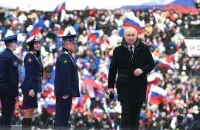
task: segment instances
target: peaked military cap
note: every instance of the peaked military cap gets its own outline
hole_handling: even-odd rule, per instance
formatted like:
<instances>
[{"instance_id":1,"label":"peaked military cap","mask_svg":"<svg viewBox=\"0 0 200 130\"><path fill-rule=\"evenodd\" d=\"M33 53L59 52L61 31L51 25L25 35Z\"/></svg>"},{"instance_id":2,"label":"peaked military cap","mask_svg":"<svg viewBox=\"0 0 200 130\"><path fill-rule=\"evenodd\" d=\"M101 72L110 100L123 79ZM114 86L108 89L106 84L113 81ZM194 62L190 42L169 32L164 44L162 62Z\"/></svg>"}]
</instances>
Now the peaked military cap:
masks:
<instances>
[{"instance_id":1,"label":"peaked military cap","mask_svg":"<svg viewBox=\"0 0 200 130\"><path fill-rule=\"evenodd\" d=\"M26 41L27 45L30 45L35 43L36 42L40 42L39 38L36 36L33 36L29 37Z\"/></svg>"},{"instance_id":2,"label":"peaked military cap","mask_svg":"<svg viewBox=\"0 0 200 130\"><path fill-rule=\"evenodd\" d=\"M12 42L17 43L17 35L11 35L9 36L8 36L2 39L2 41L6 42L5 43L5 44L12 43Z\"/></svg>"},{"instance_id":3,"label":"peaked military cap","mask_svg":"<svg viewBox=\"0 0 200 130\"><path fill-rule=\"evenodd\" d=\"M75 29L71 26L69 26L65 29L64 34L62 37L61 35L62 41L75 41L76 37L77 37Z\"/></svg>"}]
</instances>

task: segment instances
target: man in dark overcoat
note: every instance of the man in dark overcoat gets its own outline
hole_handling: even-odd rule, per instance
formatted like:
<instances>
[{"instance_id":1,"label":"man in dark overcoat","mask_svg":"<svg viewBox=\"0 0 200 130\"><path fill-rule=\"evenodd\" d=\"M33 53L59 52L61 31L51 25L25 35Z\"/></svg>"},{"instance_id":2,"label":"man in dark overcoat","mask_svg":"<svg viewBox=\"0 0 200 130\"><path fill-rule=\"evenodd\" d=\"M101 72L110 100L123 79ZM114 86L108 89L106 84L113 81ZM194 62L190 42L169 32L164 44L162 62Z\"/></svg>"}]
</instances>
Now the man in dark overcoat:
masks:
<instances>
[{"instance_id":1,"label":"man in dark overcoat","mask_svg":"<svg viewBox=\"0 0 200 130\"><path fill-rule=\"evenodd\" d=\"M110 65L109 73L108 78L108 90L109 94L114 92L115 81L116 83L116 87L118 95L118 99L120 102L122 107L121 124L121 129L124 130L136 130L138 129L138 125L140 112L142 105L146 98L147 78L147 74L153 70L155 66L154 61L152 57L152 55L147 45L145 45L142 41L138 39L138 35L136 29L132 27L128 27L125 29L124 36L122 42L122 44L114 49L113 54Z\"/></svg>"}]
</instances>

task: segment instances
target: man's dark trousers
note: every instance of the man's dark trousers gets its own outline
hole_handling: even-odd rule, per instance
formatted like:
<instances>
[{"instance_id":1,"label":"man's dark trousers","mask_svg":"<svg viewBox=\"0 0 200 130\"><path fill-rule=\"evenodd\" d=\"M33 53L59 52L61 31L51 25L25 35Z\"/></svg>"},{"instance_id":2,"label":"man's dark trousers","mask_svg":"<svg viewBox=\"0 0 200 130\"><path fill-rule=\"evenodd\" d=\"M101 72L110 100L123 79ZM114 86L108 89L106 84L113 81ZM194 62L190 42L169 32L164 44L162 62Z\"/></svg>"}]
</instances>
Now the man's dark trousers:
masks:
<instances>
[{"instance_id":1,"label":"man's dark trousers","mask_svg":"<svg viewBox=\"0 0 200 130\"><path fill-rule=\"evenodd\" d=\"M69 97L66 99L61 98L63 97L58 97L57 95L56 100L56 121L54 127L55 125L55 130L65 130L67 129L70 116L70 114L72 103L72 99L73 98Z\"/></svg>"},{"instance_id":2,"label":"man's dark trousers","mask_svg":"<svg viewBox=\"0 0 200 130\"><path fill-rule=\"evenodd\" d=\"M128 100L124 101L121 101L122 110L121 123L121 129L124 130L138 130L139 125L139 121L140 113L143 102L135 102Z\"/></svg>"},{"instance_id":3,"label":"man's dark trousers","mask_svg":"<svg viewBox=\"0 0 200 130\"><path fill-rule=\"evenodd\" d=\"M2 113L0 129L9 130L11 129L11 123L14 111L15 105L15 97L9 96L6 95L6 96L2 94L0 94L0 96L2 107Z\"/></svg>"}]
</instances>

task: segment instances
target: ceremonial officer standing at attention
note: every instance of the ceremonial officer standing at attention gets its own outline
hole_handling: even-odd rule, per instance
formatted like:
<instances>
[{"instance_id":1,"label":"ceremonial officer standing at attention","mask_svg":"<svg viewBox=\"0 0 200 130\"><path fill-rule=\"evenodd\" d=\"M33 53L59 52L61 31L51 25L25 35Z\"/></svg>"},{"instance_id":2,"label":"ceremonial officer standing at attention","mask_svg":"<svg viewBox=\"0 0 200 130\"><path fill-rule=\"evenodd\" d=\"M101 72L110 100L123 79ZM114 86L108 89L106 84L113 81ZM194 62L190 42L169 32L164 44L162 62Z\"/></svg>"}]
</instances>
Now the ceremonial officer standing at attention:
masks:
<instances>
[{"instance_id":1,"label":"ceremonial officer standing at attention","mask_svg":"<svg viewBox=\"0 0 200 130\"><path fill-rule=\"evenodd\" d=\"M4 130L8 130L11 129L11 120L13 116L15 104L15 99L18 95L18 85L19 81L18 68L18 64L19 62L17 58L13 53L15 50L17 46L17 35L13 35L11 36L5 37L5 38L1 40L5 42L6 48L0 55L0 98L2 106L2 116L0 124L0 129Z\"/></svg>"},{"instance_id":2,"label":"ceremonial officer standing at attention","mask_svg":"<svg viewBox=\"0 0 200 130\"><path fill-rule=\"evenodd\" d=\"M29 51L25 57L24 59L25 73L25 78L21 86L23 95L23 100L22 109L26 110L25 111L24 117L22 123L22 129L25 130L31 130L32 117L34 113L34 112L38 106L37 95L37 93L42 91L41 85L42 73L43 70L40 52L41 47L40 42L40 41L36 36L32 36L27 39L28 51Z\"/></svg>"},{"instance_id":3,"label":"ceremonial officer standing at attention","mask_svg":"<svg viewBox=\"0 0 200 130\"><path fill-rule=\"evenodd\" d=\"M155 65L150 51L148 47L139 40L137 36L137 32L135 28L131 27L127 27L125 30L124 37L121 45L115 48L113 52L113 57L112 57L109 71L108 82L108 91L109 93L113 92L113 89L115 84L116 74L118 74L116 86L118 95L118 100L120 101L122 108L121 125L121 129L124 130L138 130L139 117L141 108L143 103L144 102L146 97L147 79L147 74L151 71L152 71Z\"/></svg>"},{"instance_id":4,"label":"ceremonial officer standing at attention","mask_svg":"<svg viewBox=\"0 0 200 130\"><path fill-rule=\"evenodd\" d=\"M76 37L76 33L73 27L69 26L66 30L66 35L62 37L62 50L59 54L57 58L56 64L55 85L56 105L55 125L55 129L58 130L66 130L68 124L72 102L72 98L74 97L78 97L80 96L79 89L79 81L76 63L73 57L72 58L72 53L74 53L76 48L76 40L75 42Z\"/></svg>"}]
</instances>

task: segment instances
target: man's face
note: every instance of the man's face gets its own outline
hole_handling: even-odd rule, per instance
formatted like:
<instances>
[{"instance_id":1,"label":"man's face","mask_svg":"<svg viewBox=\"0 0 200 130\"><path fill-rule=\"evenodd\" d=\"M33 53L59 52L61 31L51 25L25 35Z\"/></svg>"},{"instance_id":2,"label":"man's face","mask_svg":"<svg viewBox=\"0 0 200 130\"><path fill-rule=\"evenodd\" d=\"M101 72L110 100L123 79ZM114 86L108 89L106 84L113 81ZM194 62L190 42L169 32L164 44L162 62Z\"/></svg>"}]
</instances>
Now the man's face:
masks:
<instances>
[{"instance_id":1,"label":"man's face","mask_svg":"<svg viewBox=\"0 0 200 130\"><path fill-rule=\"evenodd\" d=\"M67 47L65 48L72 52L75 52L76 48L76 44L75 41L64 41L65 45L63 46Z\"/></svg>"},{"instance_id":2,"label":"man's face","mask_svg":"<svg viewBox=\"0 0 200 130\"><path fill-rule=\"evenodd\" d=\"M10 42L10 47L11 47L13 51L15 51L17 47L17 43L13 42L11 44Z\"/></svg>"},{"instance_id":3,"label":"man's face","mask_svg":"<svg viewBox=\"0 0 200 130\"><path fill-rule=\"evenodd\" d=\"M133 45L135 42L137 38L137 32L134 28L130 27L131 28L127 28L125 31L125 35L124 33L125 40L129 45Z\"/></svg>"}]
</instances>

